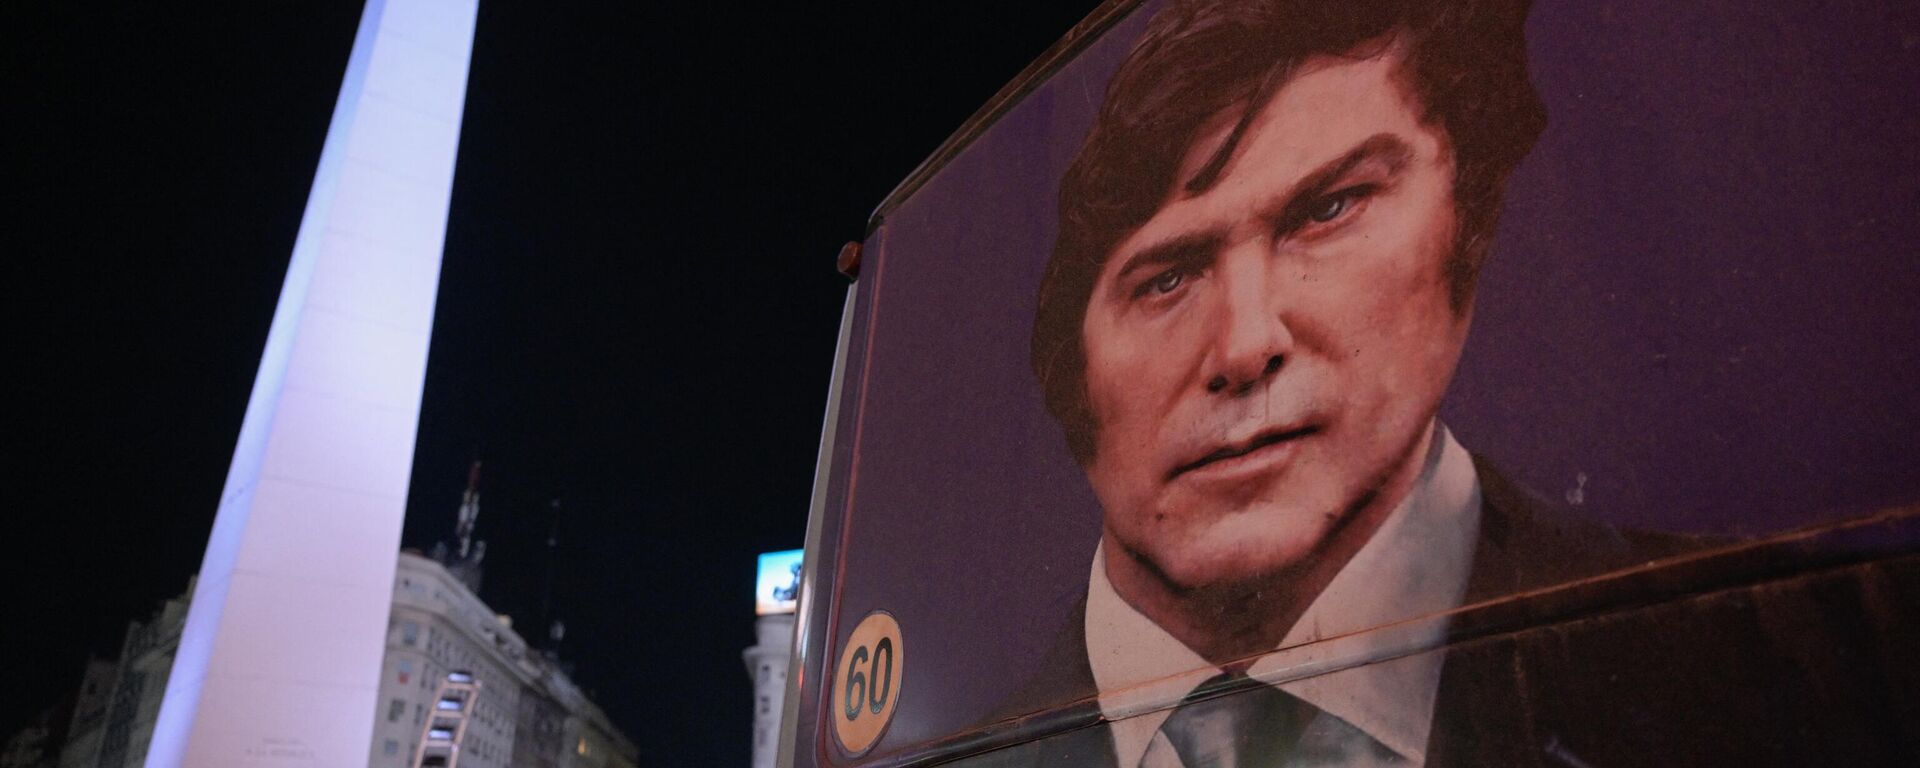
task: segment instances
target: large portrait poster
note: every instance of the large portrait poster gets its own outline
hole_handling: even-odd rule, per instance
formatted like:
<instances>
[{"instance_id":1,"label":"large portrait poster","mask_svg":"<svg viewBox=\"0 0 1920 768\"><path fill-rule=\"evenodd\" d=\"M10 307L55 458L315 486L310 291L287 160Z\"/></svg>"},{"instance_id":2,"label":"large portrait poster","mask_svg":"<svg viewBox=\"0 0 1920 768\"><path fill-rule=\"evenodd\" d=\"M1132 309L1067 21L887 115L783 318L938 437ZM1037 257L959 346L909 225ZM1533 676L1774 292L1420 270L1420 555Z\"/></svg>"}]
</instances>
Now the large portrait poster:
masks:
<instances>
[{"instance_id":1,"label":"large portrait poster","mask_svg":"<svg viewBox=\"0 0 1920 768\"><path fill-rule=\"evenodd\" d=\"M801 598L793 765L1341 765L1902 764L1920 749L1915 617L1920 390L1920 15L1911 4L1496 0L1175 0L1106 4L991 104L877 211L848 313Z\"/></svg>"}]
</instances>

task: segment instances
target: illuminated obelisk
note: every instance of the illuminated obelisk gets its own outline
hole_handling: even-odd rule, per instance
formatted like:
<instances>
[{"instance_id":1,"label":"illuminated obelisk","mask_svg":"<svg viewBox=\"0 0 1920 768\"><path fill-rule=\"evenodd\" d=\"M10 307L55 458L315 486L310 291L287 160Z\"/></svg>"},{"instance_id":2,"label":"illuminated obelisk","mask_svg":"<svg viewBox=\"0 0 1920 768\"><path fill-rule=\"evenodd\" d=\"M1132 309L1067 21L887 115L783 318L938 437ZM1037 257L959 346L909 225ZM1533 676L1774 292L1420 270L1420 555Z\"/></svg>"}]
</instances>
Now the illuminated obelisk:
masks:
<instances>
[{"instance_id":1,"label":"illuminated obelisk","mask_svg":"<svg viewBox=\"0 0 1920 768\"><path fill-rule=\"evenodd\" d=\"M472 43L476 0L367 0L243 422L145 764L147 768L364 765L367 759L414 443Z\"/></svg>"}]
</instances>

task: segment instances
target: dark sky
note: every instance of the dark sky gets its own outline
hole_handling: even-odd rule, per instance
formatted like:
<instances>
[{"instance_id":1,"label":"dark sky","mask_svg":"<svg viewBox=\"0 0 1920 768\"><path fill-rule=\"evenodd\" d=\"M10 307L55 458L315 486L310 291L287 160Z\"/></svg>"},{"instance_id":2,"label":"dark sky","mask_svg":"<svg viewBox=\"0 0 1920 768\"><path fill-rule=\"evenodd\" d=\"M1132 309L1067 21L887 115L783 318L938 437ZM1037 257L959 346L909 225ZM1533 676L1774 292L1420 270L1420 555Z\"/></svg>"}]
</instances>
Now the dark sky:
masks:
<instances>
[{"instance_id":1,"label":"dark sky","mask_svg":"<svg viewBox=\"0 0 1920 768\"><path fill-rule=\"evenodd\" d=\"M550 500L563 502L553 604L581 681L654 764L745 765L751 697L739 651L750 643L753 554L800 545L844 279L831 266L840 244L861 235L869 211L977 107L1093 7L1093 2L765 4L766 9L717 11L705 4L492 2L481 4L404 544L424 548L449 531L469 460L485 460L480 534L491 546L483 598L537 637ZM0 8L0 76L5 82L4 234L8 469L0 486L0 728L8 733L75 685L87 654L116 654L125 623L181 591L197 568L357 22L358 8L338 3L257 3L240 10L179 12L141 4L10 3Z\"/></svg>"}]
</instances>

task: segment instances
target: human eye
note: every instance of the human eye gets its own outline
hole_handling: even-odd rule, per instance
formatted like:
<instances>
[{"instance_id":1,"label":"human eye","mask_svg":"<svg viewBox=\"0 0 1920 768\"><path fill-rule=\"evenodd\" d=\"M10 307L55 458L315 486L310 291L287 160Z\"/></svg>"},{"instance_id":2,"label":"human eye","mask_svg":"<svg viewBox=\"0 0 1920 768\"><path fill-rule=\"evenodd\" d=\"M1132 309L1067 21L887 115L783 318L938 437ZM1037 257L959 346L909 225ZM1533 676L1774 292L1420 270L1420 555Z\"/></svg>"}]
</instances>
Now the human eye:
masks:
<instances>
[{"instance_id":1,"label":"human eye","mask_svg":"<svg viewBox=\"0 0 1920 768\"><path fill-rule=\"evenodd\" d=\"M1193 270L1186 266L1172 266L1153 274L1136 285L1132 292L1132 298L1136 301L1145 301L1164 300L1180 292L1193 276Z\"/></svg>"},{"instance_id":2,"label":"human eye","mask_svg":"<svg viewBox=\"0 0 1920 768\"><path fill-rule=\"evenodd\" d=\"M1328 224L1348 215L1374 193L1376 185L1364 184L1345 188L1312 200L1304 211L1308 226Z\"/></svg>"},{"instance_id":3,"label":"human eye","mask_svg":"<svg viewBox=\"0 0 1920 768\"><path fill-rule=\"evenodd\" d=\"M1187 276L1182 269L1168 269L1152 277L1143 287L1149 293L1165 295L1176 291L1184 282Z\"/></svg>"},{"instance_id":4,"label":"human eye","mask_svg":"<svg viewBox=\"0 0 1920 768\"><path fill-rule=\"evenodd\" d=\"M1344 196L1329 196L1315 202L1314 207L1309 210L1308 219L1316 223L1328 223L1345 212L1351 203L1351 198Z\"/></svg>"}]
</instances>

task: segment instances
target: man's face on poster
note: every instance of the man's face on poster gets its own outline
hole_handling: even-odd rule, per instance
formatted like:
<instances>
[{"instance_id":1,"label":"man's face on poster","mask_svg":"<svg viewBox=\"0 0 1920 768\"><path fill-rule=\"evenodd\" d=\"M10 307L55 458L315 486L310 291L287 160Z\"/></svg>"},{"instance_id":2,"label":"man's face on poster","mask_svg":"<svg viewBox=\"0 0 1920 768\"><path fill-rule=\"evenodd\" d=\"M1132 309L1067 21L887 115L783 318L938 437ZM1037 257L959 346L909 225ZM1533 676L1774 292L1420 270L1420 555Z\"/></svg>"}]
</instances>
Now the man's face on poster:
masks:
<instances>
[{"instance_id":1,"label":"man's face on poster","mask_svg":"<svg viewBox=\"0 0 1920 768\"><path fill-rule=\"evenodd\" d=\"M1398 48L1367 58L1310 58L1253 117L1214 184L1195 194L1184 186L1227 139L1246 107L1232 106L1201 127L1158 211L1114 248L1097 278L1082 326L1087 398L1097 431L1087 474L1104 507L1106 536L1181 588L1243 583L1304 563L1356 512L1396 502L1417 474L1429 428L1464 343L1470 310L1449 300L1456 241L1452 154L1441 128L1422 122L1420 104L1402 80Z\"/></svg>"}]
</instances>

